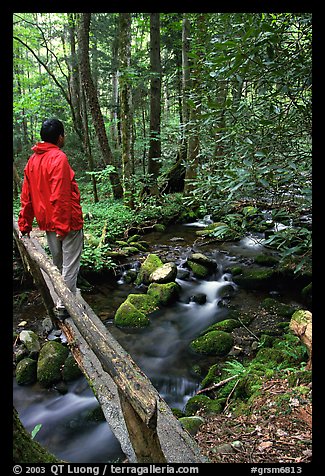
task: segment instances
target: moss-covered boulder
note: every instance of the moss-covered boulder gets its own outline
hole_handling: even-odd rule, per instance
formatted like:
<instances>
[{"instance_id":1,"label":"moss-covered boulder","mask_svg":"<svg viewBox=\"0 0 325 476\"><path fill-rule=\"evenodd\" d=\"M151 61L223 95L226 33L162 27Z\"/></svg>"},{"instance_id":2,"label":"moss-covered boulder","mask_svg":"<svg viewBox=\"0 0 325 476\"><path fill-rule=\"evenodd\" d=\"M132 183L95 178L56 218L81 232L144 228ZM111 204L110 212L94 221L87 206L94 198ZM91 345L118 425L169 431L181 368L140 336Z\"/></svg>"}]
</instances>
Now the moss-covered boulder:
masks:
<instances>
[{"instance_id":1,"label":"moss-covered boulder","mask_svg":"<svg viewBox=\"0 0 325 476\"><path fill-rule=\"evenodd\" d=\"M190 416L194 415L199 411L205 415L217 414L222 412L224 405L225 399L218 399L214 400L205 395L195 395L188 400L185 407L185 415Z\"/></svg>"},{"instance_id":2,"label":"moss-covered boulder","mask_svg":"<svg viewBox=\"0 0 325 476\"><path fill-rule=\"evenodd\" d=\"M175 282L172 282L164 284L154 283L150 284L148 288L147 295L154 299L155 302L159 305L167 305L173 302L178 298L180 291L180 286Z\"/></svg>"},{"instance_id":3,"label":"moss-covered boulder","mask_svg":"<svg viewBox=\"0 0 325 476\"><path fill-rule=\"evenodd\" d=\"M142 284L146 284L146 285L150 284L149 278L151 274L152 273L158 268L162 266L163 266L163 262L161 260L157 255L153 254L149 254L145 260L142 264L136 280L135 283L138 285Z\"/></svg>"},{"instance_id":4,"label":"moss-covered boulder","mask_svg":"<svg viewBox=\"0 0 325 476\"><path fill-rule=\"evenodd\" d=\"M65 361L69 353L69 349L61 343L54 341L49 341L44 344L40 351L38 360L37 365L37 378L40 384L45 387L49 387L62 379L61 371Z\"/></svg>"},{"instance_id":5,"label":"moss-covered boulder","mask_svg":"<svg viewBox=\"0 0 325 476\"><path fill-rule=\"evenodd\" d=\"M200 264L210 269L217 269L218 266L216 260L207 256L202 253L194 253L190 255L189 260L193 261L192 262Z\"/></svg>"},{"instance_id":6,"label":"moss-covered boulder","mask_svg":"<svg viewBox=\"0 0 325 476\"><path fill-rule=\"evenodd\" d=\"M195 262L191 260L187 260L187 265L191 270L192 271L194 276L198 278L202 279L208 276L210 273L209 269L205 266L201 264Z\"/></svg>"},{"instance_id":7,"label":"moss-covered boulder","mask_svg":"<svg viewBox=\"0 0 325 476\"><path fill-rule=\"evenodd\" d=\"M149 277L149 280L152 284L153 282L160 283L166 283L175 281L177 274L177 268L176 264L172 262L169 262L164 264L151 273Z\"/></svg>"},{"instance_id":8,"label":"moss-covered boulder","mask_svg":"<svg viewBox=\"0 0 325 476\"><path fill-rule=\"evenodd\" d=\"M65 382L71 381L79 377L82 373L75 359L71 353L70 352L64 363L64 365L62 371L62 377Z\"/></svg>"},{"instance_id":9,"label":"moss-covered boulder","mask_svg":"<svg viewBox=\"0 0 325 476\"><path fill-rule=\"evenodd\" d=\"M114 321L117 326L122 327L132 327L136 328L147 327L150 323L148 316L139 310L128 300L126 300L120 305L115 314Z\"/></svg>"},{"instance_id":10,"label":"moss-covered boulder","mask_svg":"<svg viewBox=\"0 0 325 476\"><path fill-rule=\"evenodd\" d=\"M40 342L38 337L35 332L34 332L30 330L22 330L19 335L19 339L24 345L28 351L29 353L29 357L33 358L37 356L40 350Z\"/></svg>"},{"instance_id":11,"label":"moss-covered boulder","mask_svg":"<svg viewBox=\"0 0 325 476\"><path fill-rule=\"evenodd\" d=\"M37 380L37 363L34 359L28 358L24 358L17 364L16 371L16 380L19 385L25 385L33 383Z\"/></svg>"},{"instance_id":12,"label":"moss-covered boulder","mask_svg":"<svg viewBox=\"0 0 325 476\"><path fill-rule=\"evenodd\" d=\"M190 434L194 436L196 434L200 427L205 421L205 419L199 416L191 416L187 417L183 417L179 418L179 420L182 425Z\"/></svg>"},{"instance_id":13,"label":"moss-covered boulder","mask_svg":"<svg viewBox=\"0 0 325 476\"><path fill-rule=\"evenodd\" d=\"M241 325L239 321L235 319L226 319L224 320L216 323L208 327L204 332L205 335L206 333L214 330L218 330L223 331L229 333L233 331L236 328L240 327Z\"/></svg>"},{"instance_id":14,"label":"moss-covered boulder","mask_svg":"<svg viewBox=\"0 0 325 476\"><path fill-rule=\"evenodd\" d=\"M246 289L269 290L272 285L274 281L278 276L276 270L269 268L260 268L258 269L244 269L242 274L233 276L233 281L241 287Z\"/></svg>"},{"instance_id":15,"label":"moss-covered boulder","mask_svg":"<svg viewBox=\"0 0 325 476\"><path fill-rule=\"evenodd\" d=\"M218 330L213 330L193 340L190 344L190 349L196 353L210 355L220 356L224 356L228 354L232 347L234 343L233 337L230 333Z\"/></svg>"},{"instance_id":16,"label":"moss-covered boulder","mask_svg":"<svg viewBox=\"0 0 325 476\"><path fill-rule=\"evenodd\" d=\"M279 259L269 254L260 254L256 256L255 255L254 262L259 265L268 267L272 267L278 264L279 263Z\"/></svg>"}]
</instances>

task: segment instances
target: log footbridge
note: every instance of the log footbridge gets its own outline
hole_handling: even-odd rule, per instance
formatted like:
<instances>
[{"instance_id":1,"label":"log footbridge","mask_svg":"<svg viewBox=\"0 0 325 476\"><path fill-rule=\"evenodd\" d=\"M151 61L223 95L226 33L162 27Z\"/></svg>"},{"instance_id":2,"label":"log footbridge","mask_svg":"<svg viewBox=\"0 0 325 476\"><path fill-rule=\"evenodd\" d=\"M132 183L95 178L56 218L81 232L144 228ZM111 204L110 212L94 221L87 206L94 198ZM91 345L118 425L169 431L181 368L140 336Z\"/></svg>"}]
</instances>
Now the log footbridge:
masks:
<instances>
[{"instance_id":1,"label":"log footbridge","mask_svg":"<svg viewBox=\"0 0 325 476\"><path fill-rule=\"evenodd\" d=\"M194 439L182 426L146 375L141 370L131 357L113 337L89 305L80 296L76 297L67 287L59 271L47 255L39 242L33 235L20 238L17 223L14 218L13 223L14 237L24 265L33 277L34 282L40 291L45 306L49 315L55 324L60 327L66 336L70 350L92 389L103 411L105 417L112 431L120 443L121 448L129 463L208 463L207 458L202 455ZM53 311L54 303L59 296L62 300L70 316L63 322L57 320Z\"/></svg>"}]
</instances>

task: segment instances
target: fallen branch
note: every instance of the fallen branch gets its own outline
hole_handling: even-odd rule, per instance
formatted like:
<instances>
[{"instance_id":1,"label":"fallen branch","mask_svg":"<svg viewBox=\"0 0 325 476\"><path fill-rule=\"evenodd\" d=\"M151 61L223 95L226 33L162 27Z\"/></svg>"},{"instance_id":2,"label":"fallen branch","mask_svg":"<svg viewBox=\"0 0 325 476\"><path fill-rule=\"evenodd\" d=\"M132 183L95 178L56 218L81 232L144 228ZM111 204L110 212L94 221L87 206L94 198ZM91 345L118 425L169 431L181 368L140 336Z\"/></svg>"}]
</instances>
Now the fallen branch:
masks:
<instances>
[{"instance_id":1,"label":"fallen branch","mask_svg":"<svg viewBox=\"0 0 325 476\"><path fill-rule=\"evenodd\" d=\"M213 385L209 387L202 389L197 392L197 395L208 391L213 390L222 386L232 380L240 376L238 375L240 374L236 374Z\"/></svg>"}]
</instances>

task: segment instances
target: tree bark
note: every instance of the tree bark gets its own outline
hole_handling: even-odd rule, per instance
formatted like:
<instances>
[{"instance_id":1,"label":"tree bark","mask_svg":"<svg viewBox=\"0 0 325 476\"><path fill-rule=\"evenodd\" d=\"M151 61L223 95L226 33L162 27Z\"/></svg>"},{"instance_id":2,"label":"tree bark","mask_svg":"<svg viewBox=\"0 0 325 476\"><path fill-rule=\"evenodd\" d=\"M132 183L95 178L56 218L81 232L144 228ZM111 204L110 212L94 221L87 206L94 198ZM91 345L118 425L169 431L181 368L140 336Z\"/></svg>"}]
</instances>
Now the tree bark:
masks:
<instances>
[{"instance_id":1,"label":"tree bark","mask_svg":"<svg viewBox=\"0 0 325 476\"><path fill-rule=\"evenodd\" d=\"M161 110L161 70L160 47L160 13L150 13L150 60L151 70L150 103L150 139L148 161L148 173L152 175L150 179L151 185L150 190L150 194L155 195L159 194L157 183L157 178L158 178L161 166L161 141L160 132Z\"/></svg>"},{"instance_id":2,"label":"tree bark","mask_svg":"<svg viewBox=\"0 0 325 476\"><path fill-rule=\"evenodd\" d=\"M105 164L115 166L113 156L108 141L103 116L101 111L96 89L92 78L89 57L89 31L90 27L91 13L81 13L80 24L78 29L79 51L79 63L83 87L85 88L86 96L100 147ZM118 199L123 197L123 191L117 170L109 174L111 184L114 198Z\"/></svg>"},{"instance_id":3,"label":"tree bark","mask_svg":"<svg viewBox=\"0 0 325 476\"><path fill-rule=\"evenodd\" d=\"M119 57L120 67L120 86L121 128L122 158L123 183L124 197L124 203L132 209L134 206L134 195L132 175L133 168L131 151L132 118L131 114L132 110L131 89L129 76L129 72L131 57L131 13L119 13L120 39Z\"/></svg>"}]
</instances>

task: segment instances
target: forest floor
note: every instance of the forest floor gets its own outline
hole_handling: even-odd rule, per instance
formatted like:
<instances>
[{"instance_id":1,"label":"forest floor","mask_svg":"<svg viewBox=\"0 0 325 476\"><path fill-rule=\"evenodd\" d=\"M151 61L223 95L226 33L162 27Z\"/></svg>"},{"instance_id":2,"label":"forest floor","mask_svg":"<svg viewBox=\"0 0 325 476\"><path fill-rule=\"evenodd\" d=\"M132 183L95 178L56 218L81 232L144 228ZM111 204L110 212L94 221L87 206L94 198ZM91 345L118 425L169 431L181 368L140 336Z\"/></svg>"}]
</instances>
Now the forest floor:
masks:
<instances>
[{"instance_id":1,"label":"forest floor","mask_svg":"<svg viewBox=\"0 0 325 476\"><path fill-rule=\"evenodd\" d=\"M301 393L298 380L295 387L289 385L288 380L290 369L272 378L265 378L258 395L238 412L231 409L231 405L226 405L222 413L206 417L202 415L205 420L194 437L202 452L213 463L280 463L284 464L299 463L310 463L312 459L312 383L308 383L309 391ZM258 334L262 330L272 330L283 318L271 313L258 311L248 328L238 328L233 331L236 344L241 347L244 354L248 357L250 352L252 334Z\"/></svg>"},{"instance_id":2,"label":"forest floor","mask_svg":"<svg viewBox=\"0 0 325 476\"><path fill-rule=\"evenodd\" d=\"M226 409L223 413L208 417L194 437L202 452L213 463L280 463L284 464L299 463L309 463L312 459L312 412L311 391L308 397L300 398L294 395L288 400L283 399L281 404L280 395L294 394L288 384L287 379L270 379L265 381L260 396L254 399L246 414L237 415Z\"/></svg>"}]
</instances>

